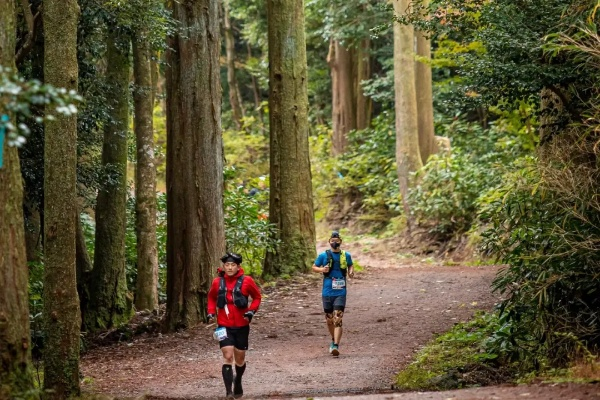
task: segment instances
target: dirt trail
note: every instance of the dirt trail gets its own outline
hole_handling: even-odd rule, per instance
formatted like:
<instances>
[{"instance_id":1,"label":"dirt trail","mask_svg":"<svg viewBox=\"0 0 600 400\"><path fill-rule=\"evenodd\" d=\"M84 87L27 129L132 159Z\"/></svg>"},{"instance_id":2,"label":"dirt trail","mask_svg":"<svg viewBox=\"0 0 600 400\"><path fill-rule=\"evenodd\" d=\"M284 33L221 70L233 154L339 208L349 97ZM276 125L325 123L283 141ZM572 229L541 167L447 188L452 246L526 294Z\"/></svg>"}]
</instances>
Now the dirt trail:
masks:
<instances>
[{"instance_id":1,"label":"dirt trail","mask_svg":"<svg viewBox=\"0 0 600 400\"><path fill-rule=\"evenodd\" d=\"M288 397L307 397L361 394L364 399L367 394L390 390L396 372L411 361L415 352L436 334L450 329L454 323L468 319L476 310L490 309L498 299L489 292L489 285L496 271L495 267L442 266L412 258L400 258L393 254L375 254L369 243L349 248L354 257L365 269L350 284L339 358L333 358L327 351L329 343L320 301L320 276L314 274L265 291L264 303L252 324L244 385L245 399ZM88 388L100 392L129 397L145 395L153 399L214 399L225 394L221 377L221 358L217 343L211 337L212 330L199 326L183 333L136 338L133 342L95 349L85 355L82 361L83 371L89 382ZM397 398L390 394L380 398ZM448 396L420 398L452 398Z\"/></svg>"}]
</instances>

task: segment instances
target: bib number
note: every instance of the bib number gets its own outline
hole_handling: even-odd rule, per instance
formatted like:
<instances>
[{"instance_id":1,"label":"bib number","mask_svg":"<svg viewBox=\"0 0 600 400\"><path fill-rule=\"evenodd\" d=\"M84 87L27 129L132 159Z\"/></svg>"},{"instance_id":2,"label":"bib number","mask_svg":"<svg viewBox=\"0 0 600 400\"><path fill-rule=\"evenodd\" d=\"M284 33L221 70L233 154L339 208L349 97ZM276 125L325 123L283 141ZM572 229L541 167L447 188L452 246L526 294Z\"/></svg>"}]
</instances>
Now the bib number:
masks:
<instances>
[{"instance_id":1,"label":"bib number","mask_svg":"<svg viewBox=\"0 0 600 400\"><path fill-rule=\"evenodd\" d=\"M346 286L346 284L345 279L341 278L337 279L333 278L335 279L332 279L332 289L335 290L340 290L345 288Z\"/></svg>"},{"instance_id":2,"label":"bib number","mask_svg":"<svg viewBox=\"0 0 600 400\"><path fill-rule=\"evenodd\" d=\"M225 327L221 327L219 328L218 328L214 331L213 336L215 340L221 341L227 338L227 332Z\"/></svg>"}]
</instances>

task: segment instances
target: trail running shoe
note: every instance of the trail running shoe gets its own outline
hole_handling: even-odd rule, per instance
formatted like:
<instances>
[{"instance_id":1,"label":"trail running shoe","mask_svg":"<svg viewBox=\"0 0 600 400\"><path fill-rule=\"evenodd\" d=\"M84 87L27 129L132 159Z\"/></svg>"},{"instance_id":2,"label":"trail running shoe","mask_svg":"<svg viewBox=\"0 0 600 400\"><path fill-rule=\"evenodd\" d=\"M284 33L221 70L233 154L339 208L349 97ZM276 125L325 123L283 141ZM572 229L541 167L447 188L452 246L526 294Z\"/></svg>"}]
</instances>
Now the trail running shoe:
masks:
<instances>
[{"instance_id":1,"label":"trail running shoe","mask_svg":"<svg viewBox=\"0 0 600 400\"><path fill-rule=\"evenodd\" d=\"M339 356L339 346L334 344L332 347L331 354L336 357Z\"/></svg>"},{"instance_id":2,"label":"trail running shoe","mask_svg":"<svg viewBox=\"0 0 600 400\"><path fill-rule=\"evenodd\" d=\"M334 348L334 342L332 341L329 347L329 352L331 355Z\"/></svg>"}]
</instances>

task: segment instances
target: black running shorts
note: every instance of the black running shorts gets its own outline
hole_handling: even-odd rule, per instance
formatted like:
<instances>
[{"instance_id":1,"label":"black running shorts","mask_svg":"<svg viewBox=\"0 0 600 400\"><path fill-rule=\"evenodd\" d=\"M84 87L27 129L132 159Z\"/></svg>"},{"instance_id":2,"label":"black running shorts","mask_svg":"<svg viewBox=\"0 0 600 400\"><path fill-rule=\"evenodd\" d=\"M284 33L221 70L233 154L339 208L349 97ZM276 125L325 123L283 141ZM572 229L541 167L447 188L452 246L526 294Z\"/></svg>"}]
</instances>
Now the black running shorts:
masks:
<instances>
[{"instance_id":1,"label":"black running shorts","mask_svg":"<svg viewBox=\"0 0 600 400\"><path fill-rule=\"evenodd\" d=\"M249 324L248 326L237 328L226 328L227 334L227 338L219 342L220 348L227 346L233 346L239 350L247 350L249 341Z\"/></svg>"},{"instance_id":2,"label":"black running shorts","mask_svg":"<svg viewBox=\"0 0 600 400\"><path fill-rule=\"evenodd\" d=\"M346 294L341 296L322 296L324 312L327 313L331 313L335 310L339 310L344 311L346 303Z\"/></svg>"}]
</instances>

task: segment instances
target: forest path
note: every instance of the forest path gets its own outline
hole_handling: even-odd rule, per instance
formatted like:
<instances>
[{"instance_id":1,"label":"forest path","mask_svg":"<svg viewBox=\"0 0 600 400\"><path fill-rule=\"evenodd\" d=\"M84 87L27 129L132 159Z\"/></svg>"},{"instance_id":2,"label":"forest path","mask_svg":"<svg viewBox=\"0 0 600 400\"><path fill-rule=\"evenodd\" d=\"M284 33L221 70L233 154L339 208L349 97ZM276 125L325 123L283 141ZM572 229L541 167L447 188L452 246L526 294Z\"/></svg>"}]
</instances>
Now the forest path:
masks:
<instances>
[{"instance_id":1,"label":"forest path","mask_svg":"<svg viewBox=\"0 0 600 400\"><path fill-rule=\"evenodd\" d=\"M244 385L245 399L330 396L343 395L378 393L390 389L396 372L411 361L416 351L439 333L449 330L457 322L466 320L477 310L489 310L499 297L490 293L489 287L498 267L446 266L389 252L375 240L345 247L365 269L349 282L349 291L339 358L335 358L328 354L329 337L327 333L321 306L321 278L318 274L308 275L273 289L266 289L263 304L252 324ZM167 335L137 337L131 342L93 349L82 358L82 366L88 390L127 397L146 395L152 399L214 399L224 395L221 373L221 356L217 344L211 337L212 329L202 325L186 331ZM395 398L400 395L390 393L379 398Z\"/></svg>"}]
</instances>

